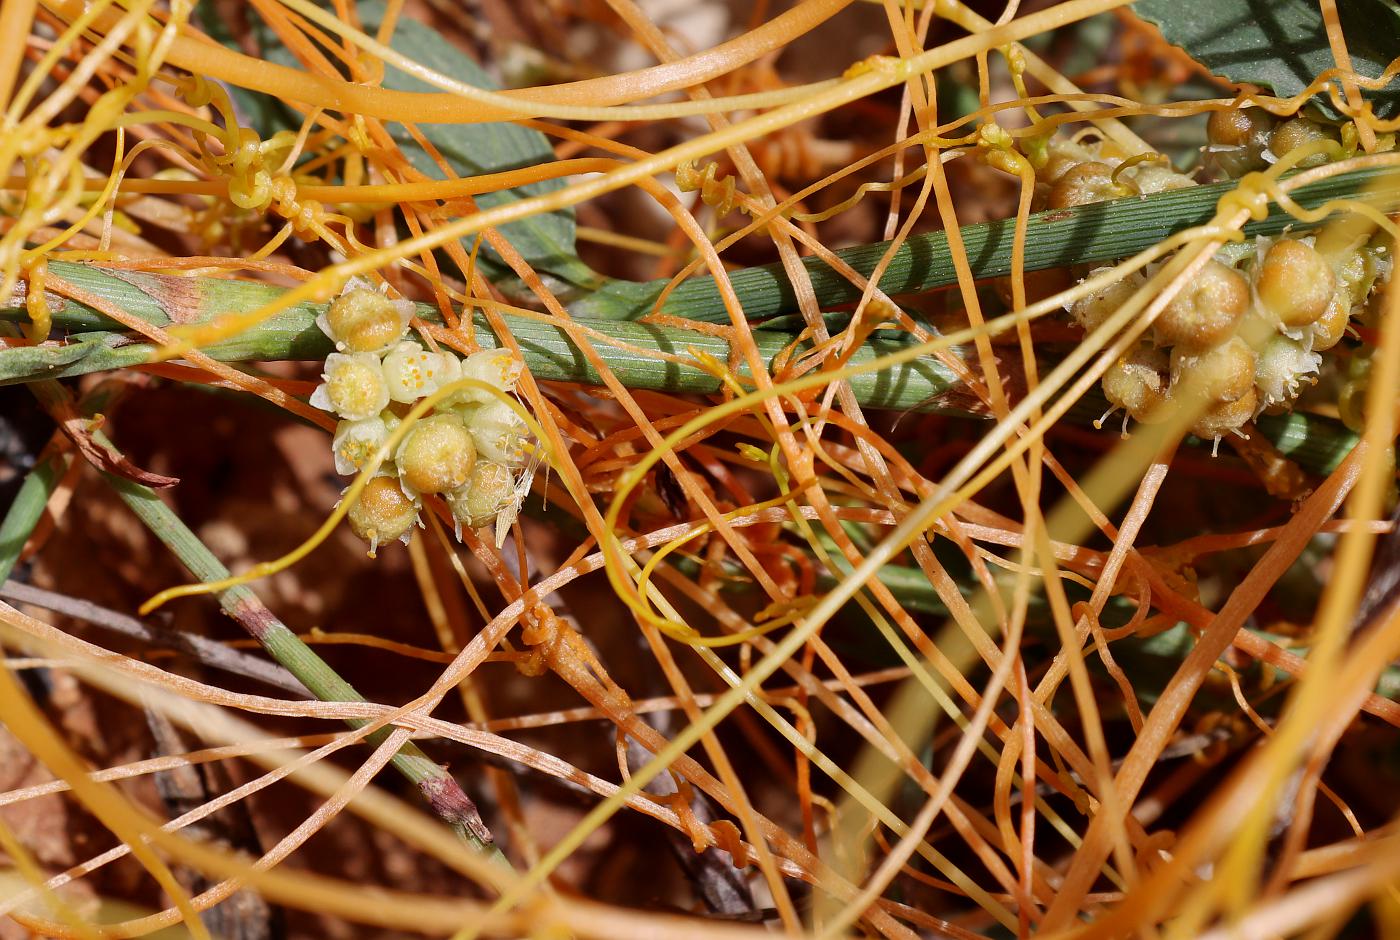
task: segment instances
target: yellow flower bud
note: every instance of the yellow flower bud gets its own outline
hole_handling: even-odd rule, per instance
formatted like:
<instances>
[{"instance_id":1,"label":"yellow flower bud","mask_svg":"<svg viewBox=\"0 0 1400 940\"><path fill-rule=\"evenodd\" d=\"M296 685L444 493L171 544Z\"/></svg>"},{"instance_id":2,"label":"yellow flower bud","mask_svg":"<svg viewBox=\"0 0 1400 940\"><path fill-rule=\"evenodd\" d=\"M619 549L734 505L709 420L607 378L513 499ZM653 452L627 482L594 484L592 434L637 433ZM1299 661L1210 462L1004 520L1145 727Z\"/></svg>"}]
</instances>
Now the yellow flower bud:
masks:
<instances>
[{"instance_id":1,"label":"yellow flower bud","mask_svg":"<svg viewBox=\"0 0 1400 940\"><path fill-rule=\"evenodd\" d=\"M467 482L476 459L476 449L472 438L460 418L454 414L444 413L424 418L411 428L399 446L395 456L401 482L410 494L441 493L456 489Z\"/></svg>"},{"instance_id":2,"label":"yellow flower bud","mask_svg":"<svg viewBox=\"0 0 1400 940\"><path fill-rule=\"evenodd\" d=\"M1182 345L1192 349L1206 349L1221 343L1233 333L1238 322L1248 309L1250 302L1249 286L1244 277L1224 264L1212 259L1180 291L1153 324L1158 345Z\"/></svg>"},{"instance_id":3,"label":"yellow flower bud","mask_svg":"<svg viewBox=\"0 0 1400 940\"><path fill-rule=\"evenodd\" d=\"M1116 187L1112 179L1112 168L1103 162L1089 161L1079 164L1062 173L1052 187L1046 203L1050 209L1061 209L1113 199L1122 194Z\"/></svg>"},{"instance_id":4,"label":"yellow flower bud","mask_svg":"<svg viewBox=\"0 0 1400 940\"><path fill-rule=\"evenodd\" d=\"M1275 128L1270 136L1269 150L1274 158L1282 158L1299 147L1325 140L1337 140L1340 134L1333 128L1322 125L1305 117L1296 117ZM1297 167L1308 167L1319 166L1329 161L1326 153L1320 153L1312 155L1298 163Z\"/></svg>"},{"instance_id":5,"label":"yellow flower bud","mask_svg":"<svg viewBox=\"0 0 1400 940\"><path fill-rule=\"evenodd\" d=\"M1111 283L1079 299L1069 306L1069 312L1074 320L1088 332L1091 332L1116 311L1139 289L1146 279L1140 272L1133 272L1125 278ZM1100 273L1106 269L1100 268L1090 272L1091 277Z\"/></svg>"},{"instance_id":6,"label":"yellow flower bud","mask_svg":"<svg viewBox=\"0 0 1400 940\"><path fill-rule=\"evenodd\" d=\"M1208 145L1205 150L1213 162L1232 178L1237 178L1250 171L1263 169L1266 164L1264 153L1268 150L1270 136L1277 122L1271 114L1261 108L1244 108L1213 112L1207 124Z\"/></svg>"},{"instance_id":7,"label":"yellow flower bud","mask_svg":"<svg viewBox=\"0 0 1400 940\"><path fill-rule=\"evenodd\" d=\"M1256 288L1261 302L1284 328L1302 327L1315 322L1326 312L1337 286L1336 277L1326 259L1310 243L1285 237L1270 246L1258 270Z\"/></svg>"},{"instance_id":8,"label":"yellow flower bud","mask_svg":"<svg viewBox=\"0 0 1400 940\"><path fill-rule=\"evenodd\" d=\"M1173 349L1171 355L1171 371L1173 388L1185 382L1198 398L1202 398L1208 403L1231 402L1254 394L1256 355L1252 348L1243 340L1237 337L1224 344L1201 353L1194 353L1178 347Z\"/></svg>"},{"instance_id":9,"label":"yellow flower bud","mask_svg":"<svg viewBox=\"0 0 1400 940\"><path fill-rule=\"evenodd\" d=\"M326 335L336 342L337 350L355 352L382 353L403 338L415 306L407 300L394 300L375 290L357 287L345 292L335 299L317 319L317 324Z\"/></svg>"},{"instance_id":10,"label":"yellow flower bud","mask_svg":"<svg viewBox=\"0 0 1400 940\"><path fill-rule=\"evenodd\" d=\"M372 556L379 545L397 539L405 539L417 520L418 504L405 493L394 476L377 476L370 480L348 512L347 519L353 532L370 543L370 552Z\"/></svg>"},{"instance_id":11,"label":"yellow flower bud","mask_svg":"<svg viewBox=\"0 0 1400 940\"><path fill-rule=\"evenodd\" d=\"M1205 411L1190 428L1190 432L1203 440L1216 440L1240 428L1252 418L1257 408L1257 394L1252 387L1245 395L1233 401L1219 403Z\"/></svg>"},{"instance_id":12,"label":"yellow flower bud","mask_svg":"<svg viewBox=\"0 0 1400 940\"><path fill-rule=\"evenodd\" d=\"M1116 407L1124 409L1133 419L1141 422L1164 417L1157 408L1166 401L1169 386L1168 373L1168 357L1166 351L1144 344L1133 350L1108 369L1102 381L1103 390L1110 403Z\"/></svg>"}]
</instances>

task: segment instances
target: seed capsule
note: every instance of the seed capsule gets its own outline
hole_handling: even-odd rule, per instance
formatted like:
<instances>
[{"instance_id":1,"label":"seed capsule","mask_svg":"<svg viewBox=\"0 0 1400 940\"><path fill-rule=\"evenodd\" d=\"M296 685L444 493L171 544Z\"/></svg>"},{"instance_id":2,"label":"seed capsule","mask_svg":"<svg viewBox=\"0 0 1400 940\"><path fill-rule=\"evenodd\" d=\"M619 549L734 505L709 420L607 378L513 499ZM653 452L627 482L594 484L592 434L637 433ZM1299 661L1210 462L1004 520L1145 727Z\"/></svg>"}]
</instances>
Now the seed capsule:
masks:
<instances>
[{"instance_id":1,"label":"seed capsule","mask_svg":"<svg viewBox=\"0 0 1400 940\"><path fill-rule=\"evenodd\" d=\"M390 432L382 415L377 415L355 421L341 421L337 426L333 440L332 448L337 474L352 475L364 467L388 437Z\"/></svg>"},{"instance_id":2,"label":"seed capsule","mask_svg":"<svg viewBox=\"0 0 1400 940\"><path fill-rule=\"evenodd\" d=\"M1167 400L1169 363L1166 351L1144 343L1116 362L1104 375L1102 385L1106 397L1115 407L1124 409L1135 421L1144 422L1161 417L1158 407Z\"/></svg>"},{"instance_id":3,"label":"seed capsule","mask_svg":"<svg viewBox=\"0 0 1400 940\"><path fill-rule=\"evenodd\" d=\"M1343 287L1338 287L1322 316L1308 327L1310 343L1310 348L1315 351L1324 351L1333 347L1342 339L1350 322L1352 307L1350 300L1350 291Z\"/></svg>"},{"instance_id":4,"label":"seed capsule","mask_svg":"<svg viewBox=\"0 0 1400 940\"><path fill-rule=\"evenodd\" d=\"M1306 347L1305 343L1276 333L1258 353L1255 371L1255 384L1259 394L1259 407L1265 409L1289 403L1296 399L1304 384L1310 384L1318 373L1323 358Z\"/></svg>"},{"instance_id":5,"label":"seed capsule","mask_svg":"<svg viewBox=\"0 0 1400 940\"><path fill-rule=\"evenodd\" d=\"M1226 146L1246 146L1258 140L1261 135L1272 131L1277 122L1269 112L1256 107L1232 108L1211 113L1207 123L1207 137L1211 143Z\"/></svg>"},{"instance_id":6,"label":"seed capsule","mask_svg":"<svg viewBox=\"0 0 1400 940\"><path fill-rule=\"evenodd\" d=\"M1173 389L1188 387L1197 396L1210 403L1231 402L1253 394L1255 376L1256 356L1252 348L1242 339L1236 337L1221 345L1201 353L1193 353L1176 346L1171 352L1171 372Z\"/></svg>"},{"instance_id":7,"label":"seed capsule","mask_svg":"<svg viewBox=\"0 0 1400 940\"><path fill-rule=\"evenodd\" d=\"M414 342L399 342L383 360L383 369L389 396L394 401L408 403L427 396L460 376L461 362L452 354L446 351L435 353L426 350Z\"/></svg>"},{"instance_id":8,"label":"seed capsule","mask_svg":"<svg viewBox=\"0 0 1400 940\"><path fill-rule=\"evenodd\" d=\"M1295 239L1283 238L1270 246L1258 271L1256 287L1260 300L1284 328L1303 327L1319 319L1326 311L1336 289L1337 281L1328 262L1311 244Z\"/></svg>"},{"instance_id":9,"label":"seed capsule","mask_svg":"<svg viewBox=\"0 0 1400 940\"><path fill-rule=\"evenodd\" d=\"M1069 308L1070 315L1087 332L1091 332L1115 312L1145 283L1146 279L1140 272L1134 272L1125 278L1114 282L1075 301ZM1090 272L1091 277L1100 273L1105 269L1100 268Z\"/></svg>"},{"instance_id":10,"label":"seed capsule","mask_svg":"<svg viewBox=\"0 0 1400 940\"><path fill-rule=\"evenodd\" d=\"M506 466L495 461L481 460L476 463L466 484L448 495L447 501L453 515L459 524L473 529L490 524L502 510L513 502L515 495L514 472Z\"/></svg>"},{"instance_id":11,"label":"seed capsule","mask_svg":"<svg viewBox=\"0 0 1400 940\"><path fill-rule=\"evenodd\" d=\"M1052 187L1046 203L1050 209L1061 209L1108 200L1120 195L1112 179L1112 168L1102 162L1091 161L1078 164L1062 173Z\"/></svg>"},{"instance_id":12,"label":"seed capsule","mask_svg":"<svg viewBox=\"0 0 1400 940\"><path fill-rule=\"evenodd\" d=\"M1201 270L1190 283L1184 286L1155 322L1155 336L1160 345L1181 345L1194 350L1205 349L1219 344L1232 334L1238 322L1249 307L1250 297L1248 282L1234 270L1212 259Z\"/></svg>"},{"instance_id":13,"label":"seed capsule","mask_svg":"<svg viewBox=\"0 0 1400 940\"><path fill-rule=\"evenodd\" d=\"M1103 140L1076 141L1071 139L1056 137L1049 140L1045 164L1037 170L1037 177L1042 182L1052 184L1058 181L1066 172L1085 162L1097 162L1113 166L1119 164L1127 155L1121 148L1109 141Z\"/></svg>"},{"instance_id":14,"label":"seed capsule","mask_svg":"<svg viewBox=\"0 0 1400 940\"><path fill-rule=\"evenodd\" d=\"M1252 171L1262 169L1266 163L1263 154L1268 149L1270 136L1277 122L1271 114L1261 108L1245 108L1213 112L1207 122L1208 151L1214 163L1233 179Z\"/></svg>"},{"instance_id":15,"label":"seed capsule","mask_svg":"<svg viewBox=\"0 0 1400 940\"><path fill-rule=\"evenodd\" d=\"M418 507L416 502L403 492L396 478L392 476L377 476L369 481L347 513L347 519L353 532L370 543L370 552L372 556L379 545L397 539L405 539L417 519Z\"/></svg>"},{"instance_id":16,"label":"seed capsule","mask_svg":"<svg viewBox=\"0 0 1400 940\"><path fill-rule=\"evenodd\" d=\"M324 382L316 388L309 402L315 407L333 412L348 420L361 420L378 414L388 403L390 395L389 387L378 357L370 353L359 353L347 355L333 353L327 357L322 377Z\"/></svg>"},{"instance_id":17,"label":"seed capsule","mask_svg":"<svg viewBox=\"0 0 1400 940\"><path fill-rule=\"evenodd\" d=\"M1296 117L1276 127L1270 136L1269 151L1276 158L1282 158L1292 151L1303 146L1325 140L1337 140L1337 131L1304 117ZM1298 167L1314 167L1328 162L1329 156L1323 152L1308 157L1297 164Z\"/></svg>"},{"instance_id":18,"label":"seed capsule","mask_svg":"<svg viewBox=\"0 0 1400 940\"><path fill-rule=\"evenodd\" d=\"M410 301L392 299L374 290L365 288L354 288L338 296L317 319L317 323L324 333L336 342L337 349L343 351L380 353L388 349L402 338L415 308Z\"/></svg>"},{"instance_id":19,"label":"seed capsule","mask_svg":"<svg viewBox=\"0 0 1400 940\"><path fill-rule=\"evenodd\" d=\"M476 461L476 449L472 437L458 416L448 413L433 415L423 419L410 429L395 454L401 483L409 494L441 493L456 489L467 482Z\"/></svg>"},{"instance_id":20,"label":"seed capsule","mask_svg":"<svg viewBox=\"0 0 1400 940\"><path fill-rule=\"evenodd\" d=\"M1202 414L1192 426L1189 432L1204 440L1216 440L1239 429L1252 418L1257 408L1257 395L1252 387L1246 395L1233 401L1219 403Z\"/></svg>"},{"instance_id":21,"label":"seed capsule","mask_svg":"<svg viewBox=\"0 0 1400 940\"><path fill-rule=\"evenodd\" d=\"M522 465L526 459L525 445L528 434L528 426L507 404L499 400L493 400L484 404L467 406L461 409L461 415L469 430L479 453L483 458L513 467Z\"/></svg>"}]
</instances>

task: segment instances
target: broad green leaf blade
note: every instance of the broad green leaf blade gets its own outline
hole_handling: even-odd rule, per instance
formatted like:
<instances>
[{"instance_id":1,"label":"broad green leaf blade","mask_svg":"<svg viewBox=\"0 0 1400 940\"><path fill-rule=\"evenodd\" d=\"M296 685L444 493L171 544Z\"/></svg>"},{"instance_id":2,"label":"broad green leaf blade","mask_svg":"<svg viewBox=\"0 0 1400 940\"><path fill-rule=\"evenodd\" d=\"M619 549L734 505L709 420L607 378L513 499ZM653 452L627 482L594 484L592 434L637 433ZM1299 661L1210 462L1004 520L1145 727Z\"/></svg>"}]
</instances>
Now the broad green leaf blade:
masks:
<instances>
[{"instance_id":1,"label":"broad green leaf blade","mask_svg":"<svg viewBox=\"0 0 1400 940\"><path fill-rule=\"evenodd\" d=\"M476 124L428 124L417 128L461 176L499 172L551 162L555 156L547 138L540 132L508 122ZM502 226L501 232L533 267L578 287L594 288L599 277L579 259L575 248L576 228L572 207ZM428 26L401 15L396 25L390 46L435 71L476 87L495 89L492 79L468 56ZM444 176L427 152L416 143L403 125L390 125L390 133L415 168L437 180ZM484 208L561 189L565 181L553 180L475 197L478 204ZM395 90L426 92L440 90L418 79L388 66L382 85ZM363 0L357 5L364 30L373 36L382 21L385 5L379 0Z\"/></svg>"},{"instance_id":2,"label":"broad green leaf blade","mask_svg":"<svg viewBox=\"0 0 1400 940\"><path fill-rule=\"evenodd\" d=\"M417 128L460 177L499 172L553 161L554 155L548 139L537 131L507 122L457 125L433 124ZM572 207L505 225L499 230L552 287L569 296L596 287L603 279L579 259L575 246L576 230ZM398 52L434 70L466 84L493 90L497 85L466 53L456 48L433 29L404 15L397 20L390 45ZM282 129L298 129L302 117L271 97L231 87L238 112L265 138ZM390 124L389 132L412 165L435 180L445 176L403 125ZM250 15L252 33L267 60L296 67L301 65L257 15ZM483 208L560 189L565 183L558 179L474 197ZM206 0L198 5L202 21L212 36L237 49L228 27L220 20L214 4ZM432 91L439 90L393 67L386 67L383 86L397 90ZM381 0L362 0L357 6L363 31L373 36L382 22L385 8ZM484 247L479 261L493 281L513 277L496 254Z\"/></svg>"},{"instance_id":3,"label":"broad green leaf blade","mask_svg":"<svg viewBox=\"0 0 1400 940\"><path fill-rule=\"evenodd\" d=\"M1165 37L1215 73L1234 82L1258 85L1284 97L1302 92L1321 73L1336 66L1317 0L1137 0L1133 8L1139 16L1157 25ZM1400 11L1392 0L1338 0L1337 6L1353 70L1368 77L1378 77L1393 60L1400 57ZM1388 118L1400 114L1400 84L1394 83L1379 91L1362 90L1379 117ZM1314 98L1314 103L1327 117L1340 118L1325 93Z\"/></svg>"}]
</instances>

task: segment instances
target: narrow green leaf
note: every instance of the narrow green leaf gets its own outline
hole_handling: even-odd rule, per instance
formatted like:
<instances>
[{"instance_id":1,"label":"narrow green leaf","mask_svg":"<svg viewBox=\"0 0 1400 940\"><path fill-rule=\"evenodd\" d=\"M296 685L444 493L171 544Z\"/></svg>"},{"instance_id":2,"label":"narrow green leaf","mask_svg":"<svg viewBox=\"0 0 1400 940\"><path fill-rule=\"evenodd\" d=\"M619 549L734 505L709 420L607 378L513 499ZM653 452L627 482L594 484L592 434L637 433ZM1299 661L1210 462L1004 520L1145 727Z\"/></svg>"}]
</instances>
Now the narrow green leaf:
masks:
<instances>
[{"instance_id":1,"label":"narrow green leaf","mask_svg":"<svg viewBox=\"0 0 1400 940\"><path fill-rule=\"evenodd\" d=\"M49 343L37 346L12 346L4 349L4 356L0 358L0 384L8 384L14 381L26 381L60 374L64 369L79 363L101 347L108 334L103 334L97 337L74 336L64 345Z\"/></svg>"},{"instance_id":2,"label":"narrow green leaf","mask_svg":"<svg viewBox=\"0 0 1400 940\"><path fill-rule=\"evenodd\" d=\"M700 367L691 354L705 354L722 363L730 359L730 346L725 338L679 328L626 321L593 321L578 319L579 325L627 345L619 346L594 340L600 356L628 387L683 393L711 394L721 390L721 380ZM223 361L322 359L334 348L314 322L321 305L301 302L248 331L205 348L203 352ZM850 381L858 399L864 406L900 410L937 410L947 405L946 393L962 394L951 371L934 357L926 357L889 370L856 376ZM505 315L508 332L520 346L527 365L537 379L600 384L598 373L563 328L526 317ZM0 385L32 381L35 377L64 378L151 362L156 348L143 342L112 347L113 334L100 334L108 339L68 366L34 368L28 347L0 348ZM151 295L129 283L127 274L92 265L51 261L52 274L108 300L120 295L124 311L164 328L170 320ZM255 309L283 292L283 288L247 281L195 277L179 282L198 299L185 312L196 309L206 316L226 311ZM71 299L53 317L57 329L119 329L117 323ZM877 333L852 355L855 365L898 350L909 337ZM794 337L786 332L763 330L756 332L756 345L766 364L789 349ZM503 345L482 313L473 317L476 339L486 349ZM21 320L27 317L22 307L0 307L0 320ZM416 313L427 321L440 321L435 306L419 303ZM681 357L680 363L660 358L658 352ZM151 287L158 296L172 292Z\"/></svg>"},{"instance_id":3,"label":"narrow green leaf","mask_svg":"<svg viewBox=\"0 0 1400 940\"><path fill-rule=\"evenodd\" d=\"M1321 73L1336 66L1317 0L1136 0L1134 11L1159 27L1165 37L1215 73L1234 82L1258 85L1286 98L1302 91ZM1368 77L1377 78L1392 61L1400 57L1400 11L1391 0L1339 0L1337 7L1353 70ZM1400 86L1393 82L1387 89L1362 92L1372 103L1377 115L1386 119L1400 113ZM1341 118L1325 94L1315 97L1313 103L1329 118Z\"/></svg>"},{"instance_id":4,"label":"narrow green leaf","mask_svg":"<svg viewBox=\"0 0 1400 940\"><path fill-rule=\"evenodd\" d=\"M1184 228L1206 222L1214 215L1220 198L1236 188L1234 180L1038 213L1029 218L1025 262L1026 271L1121 259L1148 248ZM914 234L902 242L880 281L880 288L890 295L918 293L957 282L946 231ZM1297 203L1312 208L1336 198L1359 198L1387 213L1400 209L1400 173L1383 168L1341 174L1292 192ZM796 309L795 293L780 263L732 271L729 276L748 320L760 320ZM651 313L668 282L664 279L650 282L611 281L570 307L574 315L613 319L634 319ZM1014 218L962 226L961 235L974 275L980 279L1010 274L1015 222ZM695 320L726 323L729 317L713 277L697 276L686 280L668 295L659 312ZM843 276L821 259L810 257L803 260L819 303L827 307L856 299L860 292ZM863 276L868 276L888 251L889 241L842 249L835 254ZM1312 228L1272 205L1268 218L1245 225L1245 235L1272 235L1288 228Z\"/></svg>"},{"instance_id":5,"label":"narrow green leaf","mask_svg":"<svg viewBox=\"0 0 1400 940\"><path fill-rule=\"evenodd\" d=\"M55 453L49 453L38 461L26 476L0 524L0 583L4 582L14 570L23 547L40 522L49 499L57 486L63 470L62 457Z\"/></svg>"},{"instance_id":6,"label":"narrow green leaf","mask_svg":"<svg viewBox=\"0 0 1400 940\"><path fill-rule=\"evenodd\" d=\"M625 344L626 348L595 340L599 354L627 387L680 393L711 394L720 390L720 380L686 359L699 352L727 362L731 351L724 338L673 327L630 321L578 320L579 325ZM890 369L853 376L850 381L857 400L865 407L966 414L972 400L948 368L931 356ZM314 321L322 306L302 302L253 329L204 350L215 358L228 361L253 360L321 359L333 349ZM1313 472L1328 473L1354 445L1357 438L1337 421L1314 415L1261 416L1257 425L1270 441ZM538 379L599 384L598 374L563 328L530 318L506 315L507 330L520 346L527 366ZM89 334L94 351L69 365L25 374L24 367L26 347L0 348L0 385L68 377L143 364L153 358L156 348L142 342L113 347L114 334ZM127 311L161 327L169 324L164 310L117 272L93 265L51 261L52 274L105 298L126 297ZM204 311L249 310L269 301L284 288L247 281L195 277L185 282L201 300L193 306ZM53 315L57 329L115 329L119 326L97 311L70 300ZM852 365L898 350L909 337L877 332L853 354ZM753 337L766 364L792 347L793 334L777 329L757 329ZM477 312L473 322L478 342L489 349L502 344L483 315ZM1075 407L1072 419L1087 423L1104 410L1103 402L1084 400ZM22 306L0 307L0 320L22 321L27 315ZM424 320L437 320L437 310L421 303L416 311ZM659 358L658 351L680 356L680 363ZM831 329L840 329L840 314L831 315ZM171 293L152 286L157 295Z\"/></svg>"}]
</instances>

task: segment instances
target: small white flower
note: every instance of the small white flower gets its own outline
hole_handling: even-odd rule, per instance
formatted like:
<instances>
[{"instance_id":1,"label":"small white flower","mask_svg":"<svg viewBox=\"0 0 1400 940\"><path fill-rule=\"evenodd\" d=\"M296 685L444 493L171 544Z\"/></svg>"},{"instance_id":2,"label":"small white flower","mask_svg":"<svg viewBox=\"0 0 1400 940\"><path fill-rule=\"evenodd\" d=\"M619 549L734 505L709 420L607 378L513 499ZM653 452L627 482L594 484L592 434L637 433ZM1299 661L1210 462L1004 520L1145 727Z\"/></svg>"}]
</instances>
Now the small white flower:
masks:
<instances>
[{"instance_id":1,"label":"small white flower","mask_svg":"<svg viewBox=\"0 0 1400 940\"><path fill-rule=\"evenodd\" d=\"M355 421L375 416L388 405L390 394L385 375L378 357L370 353L361 353L346 355L333 353L327 357L322 377L324 382L316 388L309 402L315 407L333 412L348 420Z\"/></svg>"},{"instance_id":2,"label":"small white flower","mask_svg":"<svg viewBox=\"0 0 1400 940\"><path fill-rule=\"evenodd\" d=\"M519 376L523 370L523 364L505 349L493 349L474 353L462 361L461 377L481 381L504 393L512 392ZM464 388L453 394L451 400L453 404L484 403L492 400L496 397L484 389Z\"/></svg>"},{"instance_id":3,"label":"small white flower","mask_svg":"<svg viewBox=\"0 0 1400 940\"><path fill-rule=\"evenodd\" d=\"M487 403L463 408L461 414L476 444L479 455L486 460L493 461L512 467L523 465L527 457L525 446L528 435L528 425L504 402L497 399Z\"/></svg>"},{"instance_id":4,"label":"small white flower","mask_svg":"<svg viewBox=\"0 0 1400 940\"><path fill-rule=\"evenodd\" d=\"M460 375L461 363L451 352L433 353L410 341L399 342L383 360L383 369L390 399L398 402L409 403L431 394L444 385L456 380Z\"/></svg>"},{"instance_id":5,"label":"small white flower","mask_svg":"<svg viewBox=\"0 0 1400 940\"><path fill-rule=\"evenodd\" d=\"M390 432L382 415L376 415L371 417L354 421L342 421L338 424L333 440L333 454L337 474L352 475L364 467L388 437Z\"/></svg>"},{"instance_id":6,"label":"small white flower","mask_svg":"<svg viewBox=\"0 0 1400 940\"><path fill-rule=\"evenodd\" d=\"M1323 358L1309 349L1307 344L1284 335L1276 335L1270 339L1259 353L1255 371L1255 382L1260 397L1259 410L1291 402L1300 394L1304 385L1314 382Z\"/></svg>"}]
</instances>

